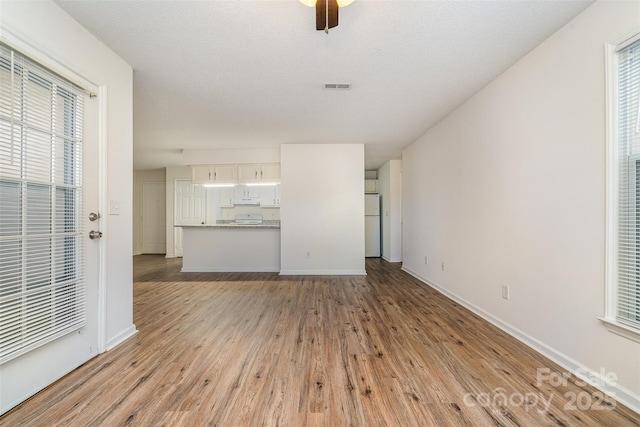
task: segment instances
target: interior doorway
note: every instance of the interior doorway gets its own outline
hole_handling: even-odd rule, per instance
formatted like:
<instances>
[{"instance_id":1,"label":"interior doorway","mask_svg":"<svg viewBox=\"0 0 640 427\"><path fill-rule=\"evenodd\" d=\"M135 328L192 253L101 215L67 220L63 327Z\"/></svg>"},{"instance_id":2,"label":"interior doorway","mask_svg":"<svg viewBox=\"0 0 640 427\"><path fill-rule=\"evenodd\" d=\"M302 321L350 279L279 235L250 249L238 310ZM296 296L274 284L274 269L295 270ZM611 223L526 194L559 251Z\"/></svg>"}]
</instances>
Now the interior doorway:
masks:
<instances>
[{"instance_id":1,"label":"interior doorway","mask_svg":"<svg viewBox=\"0 0 640 427\"><path fill-rule=\"evenodd\" d=\"M149 182L142 184L142 253L149 254L162 254L166 253L166 184L162 182Z\"/></svg>"}]
</instances>

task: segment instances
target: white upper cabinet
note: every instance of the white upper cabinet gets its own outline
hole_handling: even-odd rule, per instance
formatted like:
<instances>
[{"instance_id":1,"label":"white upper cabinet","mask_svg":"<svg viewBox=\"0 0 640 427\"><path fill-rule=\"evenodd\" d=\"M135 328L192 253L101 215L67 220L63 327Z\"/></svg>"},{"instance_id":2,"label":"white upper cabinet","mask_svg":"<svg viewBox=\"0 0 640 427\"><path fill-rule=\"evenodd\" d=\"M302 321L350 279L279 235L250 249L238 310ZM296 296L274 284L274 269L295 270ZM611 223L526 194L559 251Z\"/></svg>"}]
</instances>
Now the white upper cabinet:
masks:
<instances>
[{"instance_id":1,"label":"white upper cabinet","mask_svg":"<svg viewBox=\"0 0 640 427\"><path fill-rule=\"evenodd\" d=\"M192 184L199 184L212 182L211 181L213 175L212 171L213 167L209 165L192 165L191 168L192 180Z\"/></svg>"},{"instance_id":2,"label":"white upper cabinet","mask_svg":"<svg viewBox=\"0 0 640 427\"><path fill-rule=\"evenodd\" d=\"M220 188L220 206L223 207L234 207L235 189L235 187L222 187L224 188Z\"/></svg>"},{"instance_id":3,"label":"white upper cabinet","mask_svg":"<svg viewBox=\"0 0 640 427\"><path fill-rule=\"evenodd\" d=\"M192 179L192 184L202 184L219 183L217 184L234 183L237 181L237 170L236 165L191 165Z\"/></svg>"},{"instance_id":4,"label":"white upper cabinet","mask_svg":"<svg viewBox=\"0 0 640 427\"><path fill-rule=\"evenodd\" d=\"M280 163L276 163L272 164L261 164L261 171L260 175L262 181L276 182L280 182Z\"/></svg>"},{"instance_id":5,"label":"white upper cabinet","mask_svg":"<svg viewBox=\"0 0 640 427\"><path fill-rule=\"evenodd\" d=\"M236 201L243 200L247 201L252 200L257 203L260 198L260 191L258 187L255 187L243 185L236 185L234 193L235 193L235 197Z\"/></svg>"},{"instance_id":6,"label":"white upper cabinet","mask_svg":"<svg viewBox=\"0 0 640 427\"><path fill-rule=\"evenodd\" d=\"M192 184L238 184L268 182L280 182L280 163L274 163L272 164L249 164L205 165L191 165Z\"/></svg>"},{"instance_id":7,"label":"white upper cabinet","mask_svg":"<svg viewBox=\"0 0 640 427\"><path fill-rule=\"evenodd\" d=\"M260 207L280 207L280 184L270 186L260 186Z\"/></svg>"},{"instance_id":8,"label":"white upper cabinet","mask_svg":"<svg viewBox=\"0 0 640 427\"><path fill-rule=\"evenodd\" d=\"M237 180L237 170L236 165L214 165L214 182L219 183L235 183Z\"/></svg>"},{"instance_id":9,"label":"white upper cabinet","mask_svg":"<svg viewBox=\"0 0 640 427\"><path fill-rule=\"evenodd\" d=\"M378 184L378 180L376 179L365 179L365 193L379 193Z\"/></svg>"},{"instance_id":10,"label":"white upper cabinet","mask_svg":"<svg viewBox=\"0 0 640 427\"><path fill-rule=\"evenodd\" d=\"M280 179L280 164L275 163L273 164L244 164L238 165L238 182L241 183L270 182L278 182Z\"/></svg>"},{"instance_id":11,"label":"white upper cabinet","mask_svg":"<svg viewBox=\"0 0 640 427\"><path fill-rule=\"evenodd\" d=\"M253 182L259 182L260 172L260 165L256 164L242 164L238 166L238 182L242 183Z\"/></svg>"}]
</instances>

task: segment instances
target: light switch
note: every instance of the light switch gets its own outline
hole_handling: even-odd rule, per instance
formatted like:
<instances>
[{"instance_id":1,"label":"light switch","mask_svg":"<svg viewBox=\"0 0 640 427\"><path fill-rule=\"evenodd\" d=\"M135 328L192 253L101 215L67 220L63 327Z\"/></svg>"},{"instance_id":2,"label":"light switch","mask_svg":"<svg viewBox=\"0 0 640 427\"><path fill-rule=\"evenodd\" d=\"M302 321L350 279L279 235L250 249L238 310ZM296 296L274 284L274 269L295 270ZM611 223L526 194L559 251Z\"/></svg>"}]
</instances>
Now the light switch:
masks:
<instances>
[{"instance_id":1,"label":"light switch","mask_svg":"<svg viewBox=\"0 0 640 427\"><path fill-rule=\"evenodd\" d=\"M109 215L120 215L120 202L117 200L110 200L109 203Z\"/></svg>"}]
</instances>

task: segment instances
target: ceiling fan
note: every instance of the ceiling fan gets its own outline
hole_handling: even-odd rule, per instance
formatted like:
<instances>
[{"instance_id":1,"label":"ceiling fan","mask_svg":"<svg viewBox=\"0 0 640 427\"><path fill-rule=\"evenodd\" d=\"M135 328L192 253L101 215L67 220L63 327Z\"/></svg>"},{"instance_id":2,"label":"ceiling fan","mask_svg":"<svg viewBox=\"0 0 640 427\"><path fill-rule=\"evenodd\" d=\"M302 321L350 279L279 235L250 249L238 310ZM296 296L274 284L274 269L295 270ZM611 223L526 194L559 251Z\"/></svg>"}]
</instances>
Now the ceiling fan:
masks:
<instances>
[{"instance_id":1,"label":"ceiling fan","mask_svg":"<svg viewBox=\"0 0 640 427\"><path fill-rule=\"evenodd\" d=\"M316 30L323 30L328 34L329 29L338 26L338 11L339 7L345 7L355 0L299 0L304 4L310 7L316 7Z\"/></svg>"}]
</instances>

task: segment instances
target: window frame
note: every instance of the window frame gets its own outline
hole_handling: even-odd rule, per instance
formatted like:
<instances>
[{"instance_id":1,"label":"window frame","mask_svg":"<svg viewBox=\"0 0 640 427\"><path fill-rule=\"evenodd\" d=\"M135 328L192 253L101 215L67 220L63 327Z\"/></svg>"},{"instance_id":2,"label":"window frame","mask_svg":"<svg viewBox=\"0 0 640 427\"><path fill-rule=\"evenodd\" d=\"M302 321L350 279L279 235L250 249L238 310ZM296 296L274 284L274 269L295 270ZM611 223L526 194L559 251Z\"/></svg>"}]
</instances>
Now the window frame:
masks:
<instances>
[{"instance_id":1,"label":"window frame","mask_svg":"<svg viewBox=\"0 0 640 427\"><path fill-rule=\"evenodd\" d=\"M618 238L619 230L618 217L619 183L618 128L618 104L619 100L618 91L619 52L640 40L640 32L636 31L615 43L605 45L605 56L606 104L606 236L605 287L605 315L598 318L608 331L633 341L640 343L640 328L636 328L617 321L618 285ZM640 191L640 188L635 188L636 192ZM640 158L634 161L639 162Z\"/></svg>"}]
</instances>

